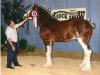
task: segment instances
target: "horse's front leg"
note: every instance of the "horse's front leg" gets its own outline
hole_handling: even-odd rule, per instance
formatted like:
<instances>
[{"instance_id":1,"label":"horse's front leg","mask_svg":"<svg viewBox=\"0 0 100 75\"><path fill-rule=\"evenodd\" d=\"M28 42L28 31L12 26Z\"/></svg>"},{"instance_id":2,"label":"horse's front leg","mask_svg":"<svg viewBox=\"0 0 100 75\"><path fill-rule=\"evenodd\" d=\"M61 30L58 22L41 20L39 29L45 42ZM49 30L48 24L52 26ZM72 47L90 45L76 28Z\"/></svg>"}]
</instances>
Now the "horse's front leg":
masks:
<instances>
[{"instance_id":1,"label":"horse's front leg","mask_svg":"<svg viewBox=\"0 0 100 75\"><path fill-rule=\"evenodd\" d=\"M52 60L51 55L52 49L52 45L50 44L51 45L47 45L46 48L47 49L46 54L46 63L43 65L47 67L52 67Z\"/></svg>"}]
</instances>

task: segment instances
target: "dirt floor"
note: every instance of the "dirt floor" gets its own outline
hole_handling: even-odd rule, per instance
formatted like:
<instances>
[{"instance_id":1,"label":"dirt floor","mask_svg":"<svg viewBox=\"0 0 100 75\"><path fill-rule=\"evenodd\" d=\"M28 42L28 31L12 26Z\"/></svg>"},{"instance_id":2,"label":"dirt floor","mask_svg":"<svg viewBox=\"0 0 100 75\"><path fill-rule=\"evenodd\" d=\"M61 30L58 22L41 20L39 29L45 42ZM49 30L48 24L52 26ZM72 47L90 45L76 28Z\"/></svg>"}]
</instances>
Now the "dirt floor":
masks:
<instances>
[{"instance_id":1,"label":"dirt floor","mask_svg":"<svg viewBox=\"0 0 100 75\"><path fill-rule=\"evenodd\" d=\"M1 56L1 75L100 75L100 54L94 54L92 57L93 61L92 59L92 70L88 72L84 72L80 71L79 67L78 66L82 61L82 57L83 59L82 55L84 54L77 53L67 52L68 53L62 52L55 52L52 54L53 58L53 67L49 68L48 67L44 67L43 64L44 64L46 59L45 54L44 52L35 52L37 53L33 53L33 55L24 56L20 55L19 54L18 59L21 65L22 63L23 67L15 67L15 69L14 70L8 69L6 67L6 56ZM66 57L67 56L69 57Z\"/></svg>"}]
</instances>

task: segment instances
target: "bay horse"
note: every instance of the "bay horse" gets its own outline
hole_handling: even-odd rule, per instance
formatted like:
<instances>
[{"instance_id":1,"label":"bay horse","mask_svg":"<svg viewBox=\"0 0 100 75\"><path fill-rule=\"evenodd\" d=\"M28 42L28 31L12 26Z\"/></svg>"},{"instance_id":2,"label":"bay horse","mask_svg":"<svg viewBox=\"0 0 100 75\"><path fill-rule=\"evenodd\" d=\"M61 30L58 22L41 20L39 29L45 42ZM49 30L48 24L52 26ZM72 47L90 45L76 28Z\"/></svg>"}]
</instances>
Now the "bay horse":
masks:
<instances>
[{"instance_id":1,"label":"bay horse","mask_svg":"<svg viewBox=\"0 0 100 75\"><path fill-rule=\"evenodd\" d=\"M75 18L63 21L59 21L52 16L50 12L47 11L49 10L42 8L44 7L34 4L34 7L25 14L26 15L32 18L34 16L30 15L33 12L31 11L36 11L37 13L37 21L40 28L40 32L39 34L41 38L42 39L44 44L46 48L46 64L45 62L44 66L49 66L51 67L53 63L52 62L51 54L52 50L52 43L57 42L62 42L66 41L75 40L79 42L82 47L84 51L84 58L82 62L79 66L82 71L87 71L91 70L91 57L92 51L89 46L88 43L92 35L93 28L95 28L95 26L88 21L83 19L77 18Z\"/></svg>"}]
</instances>

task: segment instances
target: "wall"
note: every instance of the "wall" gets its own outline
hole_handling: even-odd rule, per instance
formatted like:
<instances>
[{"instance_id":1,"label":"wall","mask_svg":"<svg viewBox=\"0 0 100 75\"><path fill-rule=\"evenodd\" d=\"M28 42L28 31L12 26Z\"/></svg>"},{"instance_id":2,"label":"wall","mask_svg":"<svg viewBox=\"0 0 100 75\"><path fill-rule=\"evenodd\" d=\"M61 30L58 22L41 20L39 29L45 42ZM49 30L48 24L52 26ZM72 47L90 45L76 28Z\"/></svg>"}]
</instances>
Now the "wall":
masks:
<instances>
[{"instance_id":1,"label":"wall","mask_svg":"<svg viewBox=\"0 0 100 75\"><path fill-rule=\"evenodd\" d=\"M100 40L99 41L100 33L100 14L99 16L100 12L100 7L99 9L100 5L100 0L24 0L24 3L23 3L26 7L29 3L30 4L34 5L34 3L43 4L44 4L52 9L57 9L61 8L59 9L63 8L61 9L70 8L85 7L87 8L87 17L89 18L96 23L96 27L93 31L93 34L91 39L90 40L89 44L91 48L94 52L100 52L100 47L99 49L100 45L100 42L99 44ZM22 26L19 30L19 34L20 34L19 38L22 39L24 38L27 39L29 44L34 44L38 47L36 48L40 48L44 49L44 46L40 37L39 36L39 28L35 28L32 26L32 22L30 19L29 23L30 35L26 35L25 32L25 28L22 28ZM83 50L78 42L74 41L69 41L71 42L66 42L58 43L60 42L54 43L54 50L64 50L79 51L83 51Z\"/></svg>"}]
</instances>

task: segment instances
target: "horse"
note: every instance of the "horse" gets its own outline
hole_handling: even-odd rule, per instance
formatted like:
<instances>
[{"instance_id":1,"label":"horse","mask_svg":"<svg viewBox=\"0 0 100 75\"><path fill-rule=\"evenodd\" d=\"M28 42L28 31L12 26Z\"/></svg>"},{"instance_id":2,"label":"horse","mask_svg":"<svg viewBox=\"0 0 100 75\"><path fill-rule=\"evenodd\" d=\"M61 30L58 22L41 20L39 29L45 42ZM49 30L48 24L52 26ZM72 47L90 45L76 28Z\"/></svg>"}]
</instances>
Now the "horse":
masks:
<instances>
[{"instance_id":1,"label":"horse","mask_svg":"<svg viewBox=\"0 0 100 75\"><path fill-rule=\"evenodd\" d=\"M51 13L46 9L45 8L45 7L37 5L38 4L34 4L33 8L26 13L25 14L25 15L30 17L33 18L35 17L33 16L32 15L32 11L36 11L35 15L37 15L37 21L40 28L40 32L39 34L41 38L42 39L44 44L46 48L46 63L43 65L46 66L52 67L52 59L51 55L52 51L52 46L54 45L51 45L55 42L63 42L67 41L74 40L78 41L82 47L84 51L84 58L82 62L79 66L79 68L83 71L90 71L92 69L91 64L91 58L92 50L90 48L88 43L92 35L93 28L95 28L95 25L92 24L88 21L84 19L80 18L73 18L68 20L60 21L53 17Z\"/></svg>"}]
</instances>

